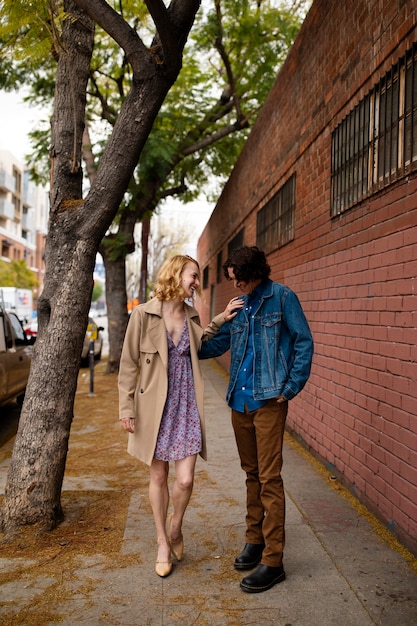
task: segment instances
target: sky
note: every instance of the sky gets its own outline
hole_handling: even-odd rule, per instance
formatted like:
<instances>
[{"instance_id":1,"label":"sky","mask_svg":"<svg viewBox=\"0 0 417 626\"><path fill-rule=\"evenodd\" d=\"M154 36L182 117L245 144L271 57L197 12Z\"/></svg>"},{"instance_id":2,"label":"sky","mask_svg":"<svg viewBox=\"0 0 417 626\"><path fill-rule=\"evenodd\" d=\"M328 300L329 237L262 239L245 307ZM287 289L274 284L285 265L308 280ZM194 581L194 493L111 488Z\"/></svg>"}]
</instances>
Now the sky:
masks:
<instances>
[{"instance_id":1,"label":"sky","mask_svg":"<svg viewBox=\"0 0 417 626\"><path fill-rule=\"evenodd\" d=\"M195 258L197 255L197 246L198 240L214 208L214 204L209 204L203 199L194 201L184 205L178 199L172 198L166 201L160 211L158 211L168 228L177 228L181 231L185 231L188 235L188 240L184 252Z\"/></svg>"},{"instance_id":2,"label":"sky","mask_svg":"<svg viewBox=\"0 0 417 626\"><path fill-rule=\"evenodd\" d=\"M35 128L41 119L48 119L48 112L35 107L30 108L27 104L23 102L23 95L16 92L10 92L0 91L0 149L9 151L21 161L24 161L24 155L30 152L30 146L28 136L29 131Z\"/></svg>"}]
</instances>

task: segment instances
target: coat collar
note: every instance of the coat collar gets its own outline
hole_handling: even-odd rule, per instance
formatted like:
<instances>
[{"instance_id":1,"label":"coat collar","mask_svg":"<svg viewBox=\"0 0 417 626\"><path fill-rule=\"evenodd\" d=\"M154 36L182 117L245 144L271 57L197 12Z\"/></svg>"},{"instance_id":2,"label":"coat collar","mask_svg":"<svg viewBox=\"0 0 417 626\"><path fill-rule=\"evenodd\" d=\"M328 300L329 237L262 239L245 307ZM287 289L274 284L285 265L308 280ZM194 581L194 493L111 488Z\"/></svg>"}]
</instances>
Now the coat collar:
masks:
<instances>
[{"instance_id":1,"label":"coat collar","mask_svg":"<svg viewBox=\"0 0 417 626\"><path fill-rule=\"evenodd\" d=\"M144 310L148 313L156 315L162 319L162 302L156 298L153 298L144 304L143 303ZM184 302L185 313L188 319L196 318L199 315L196 309Z\"/></svg>"},{"instance_id":2,"label":"coat collar","mask_svg":"<svg viewBox=\"0 0 417 626\"><path fill-rule=\"evenodd\" d=\"M154 314L160 317L162 317L162 301L161 301L156 298L152 298L152 299L142 305L144 310L148 313Z\"/></svg>"}]
</instances>

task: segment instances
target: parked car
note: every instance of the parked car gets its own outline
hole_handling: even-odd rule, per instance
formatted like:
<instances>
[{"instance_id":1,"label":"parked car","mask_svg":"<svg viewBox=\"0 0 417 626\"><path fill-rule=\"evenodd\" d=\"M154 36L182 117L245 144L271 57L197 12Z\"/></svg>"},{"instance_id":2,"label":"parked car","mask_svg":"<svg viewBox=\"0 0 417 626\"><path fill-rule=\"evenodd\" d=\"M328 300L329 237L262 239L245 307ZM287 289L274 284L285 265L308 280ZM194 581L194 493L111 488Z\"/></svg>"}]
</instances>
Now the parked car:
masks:
<instances>
[{"instance_id":1,"label":"parked car","mask_svg":"<svg viewBox=\"0 0 417 626\"><path fill-rule=\"evenodd\" d=\"M33 341L28 338L24 331L22 324L17 316L14 312L3 309L0 304L0 405L8 404L17 399L20 403L23 399L29 375L32 356L32 345Z\"/></svg>"},{"instance_id":2,"label":"parked car","mask_svg":"<svg viewBox=\"0 0 417 626\"><path fill-rule=\"evenodd\" d=\"M82 365L88 365L89 361L90 340L90 336L89 331L90 325L95 325L97 328L97 337L94 341L94 360L100 360L101 358L103 342L103 338L101 332L105 329L101 326L98 326L95 322L93 318L89 317L88 320L88 326L84 340L81 357L81 361Z\"/></svg>"}]
</instances>

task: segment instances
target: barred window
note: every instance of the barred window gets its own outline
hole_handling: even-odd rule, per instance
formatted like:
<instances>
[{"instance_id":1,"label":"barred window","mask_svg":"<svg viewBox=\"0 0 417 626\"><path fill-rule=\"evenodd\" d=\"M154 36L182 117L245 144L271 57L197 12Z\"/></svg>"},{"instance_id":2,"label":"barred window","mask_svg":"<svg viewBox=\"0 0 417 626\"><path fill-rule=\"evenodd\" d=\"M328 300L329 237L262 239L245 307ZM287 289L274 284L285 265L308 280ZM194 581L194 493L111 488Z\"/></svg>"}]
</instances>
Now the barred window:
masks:
<instances>
[{"instance_id":1,"label":"barred window","mask_svg":"<svg viewBox=\"0 0 417 626\"><path fill-rule=\"evenodd\" d=\"M207 289L209 285L209 268L207 265L203 270L203 283L202 287L203 289Z\"/></svg>"},{"instance_id":2,"label":"barred window","mask_svg":"<svg viewBox=\"0 0 417 626\"><path fill-rule=\"evenodd\" d=\"M404 117L404 165L407 171L412 164L417 162L417 42L406 56L405 80Z\"/></svg>"},{"instance_id":3,"label":"barred window","mask_svg":"<svg viewBox=\"0 0 417 626\"><path fill-rule=\"evenodd\" d=\"M295 200L296 178L294 173L279 190L257 214L257 246L268 253L294 239Z\"/></svg>"},{"instance_id":4,"label":"barred window","mask_svg":"<svg viewBox=\"0 0 417 626\"><path fill-rule=\"evenodd\" d=\"M415 167L417 162L417 42L391 69L368 94L337 127L332 133L331 176L331 217L339 215L366 196L396 180Z\"/></svg>"},{"instance_id":5,"label":"barred window","mask_svg":"<svg viewBox=\"0 0 417 626\"><path fill-rule=\"evenodd\" d=\"M236 248L240 247L244 245L244 228L242 228L233 238L228 244L228 256L230 256L230 253Z\"/></svg>"},{"instance_id":6,"label":"barred window","mask_svg":"<svg viewBox=\"0 0 417 626\"><path fill-rule=\"evenodd\" d=\"M217 283L220 283L222 278L223 273L223 269L222 267L223 263L222 256L222 251L220 250L217 255L217 262L216 275L216 279Z\"/></svg>"}]
</instances>

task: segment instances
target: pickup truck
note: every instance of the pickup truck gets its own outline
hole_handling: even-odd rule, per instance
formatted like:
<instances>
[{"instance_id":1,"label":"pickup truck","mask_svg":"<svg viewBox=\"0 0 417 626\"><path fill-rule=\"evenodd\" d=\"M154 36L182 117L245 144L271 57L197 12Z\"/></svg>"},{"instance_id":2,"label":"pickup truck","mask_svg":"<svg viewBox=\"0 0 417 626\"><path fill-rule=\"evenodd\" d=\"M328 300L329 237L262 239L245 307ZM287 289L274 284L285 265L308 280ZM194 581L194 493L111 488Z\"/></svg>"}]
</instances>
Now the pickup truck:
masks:
<instances>
[{"instance_id":1,"label":"pickup truck","mask_svg":"<svg viewBox=\"0 0 417 626\"><path fill-rule=\"evenodd\" d=\"M0 406L11 403L16 399L21 402L23 399L29 375L33 348L31 340L27 337L22 325L16 314L3 308L0 303Z\"/></svg>"}]
</instances>

